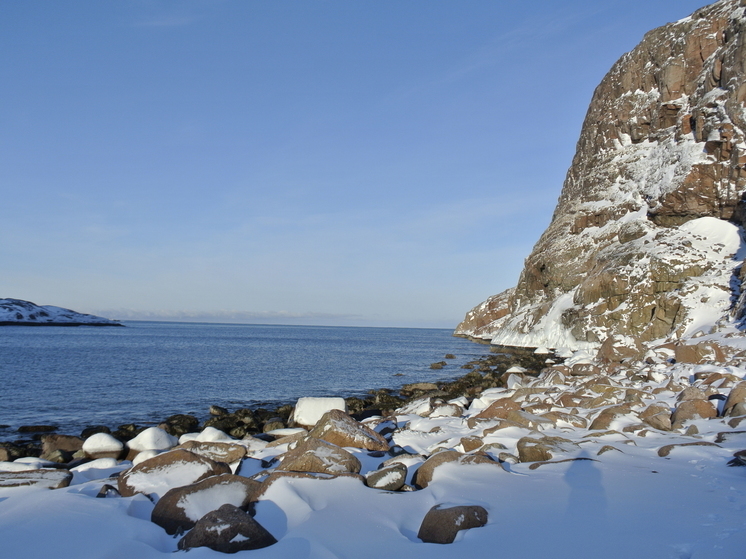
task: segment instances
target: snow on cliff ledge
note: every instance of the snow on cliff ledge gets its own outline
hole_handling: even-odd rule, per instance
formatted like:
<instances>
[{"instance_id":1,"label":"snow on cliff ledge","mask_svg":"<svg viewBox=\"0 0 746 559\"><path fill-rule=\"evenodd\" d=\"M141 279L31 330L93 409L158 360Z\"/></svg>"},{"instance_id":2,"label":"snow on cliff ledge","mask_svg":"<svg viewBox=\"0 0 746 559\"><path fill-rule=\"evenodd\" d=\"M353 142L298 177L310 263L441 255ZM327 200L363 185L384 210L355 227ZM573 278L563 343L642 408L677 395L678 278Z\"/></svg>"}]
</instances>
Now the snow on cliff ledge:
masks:
<instances>
[{"instance_id":1,"label":"snow on cliff ledge","mask_svg":"<svg viewBox=\"0 0 746 559\"><path fill-rule=\"evenodd\" d=\"M28 301L7 298L0 300L0 325L84 325L107 326L122 326L119 322L93 315L80 313L64 308L53 306L40 306Z\"/></svg>"}]
</instances>

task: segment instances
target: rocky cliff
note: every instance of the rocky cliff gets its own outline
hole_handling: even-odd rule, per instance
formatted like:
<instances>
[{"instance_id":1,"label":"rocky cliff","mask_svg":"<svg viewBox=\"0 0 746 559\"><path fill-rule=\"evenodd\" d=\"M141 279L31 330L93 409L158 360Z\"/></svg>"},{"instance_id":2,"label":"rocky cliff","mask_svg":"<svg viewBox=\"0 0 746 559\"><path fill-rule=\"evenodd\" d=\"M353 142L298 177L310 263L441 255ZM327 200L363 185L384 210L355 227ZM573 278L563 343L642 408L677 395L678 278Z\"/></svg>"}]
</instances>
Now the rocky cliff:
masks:
<instances>
[{"instance_id":1,"label":"rocky cliff","mask_svg":"<svg viewBox=\"0 0 746 559\"><path fill-rule=\"evenodd\" d=\"M746 0L722 0L701 9L689 17L649 32L635 49L621 57L597 87L584 122L575 155L550 224L533 249L515 287L492 297L469 312L455 333L490 340L496 344L532 347L540 346L595 349L608 339L627 340L628 345L700 335L734 324L742 315L741 287L746 269L741 267L742 226L746 220L746 142L746 26Z\"/></svg>"}]
</instances>

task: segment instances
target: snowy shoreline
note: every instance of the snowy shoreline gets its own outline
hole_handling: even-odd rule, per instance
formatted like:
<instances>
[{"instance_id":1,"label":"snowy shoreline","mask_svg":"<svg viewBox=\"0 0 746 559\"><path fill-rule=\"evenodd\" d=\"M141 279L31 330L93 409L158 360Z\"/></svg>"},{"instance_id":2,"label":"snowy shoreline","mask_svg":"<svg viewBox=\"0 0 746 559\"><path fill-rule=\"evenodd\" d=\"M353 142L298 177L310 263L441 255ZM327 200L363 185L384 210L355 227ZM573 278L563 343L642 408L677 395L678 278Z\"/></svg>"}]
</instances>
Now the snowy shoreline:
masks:
<instances>
[{"instance_id":1,"label":"snowy shoreline","mask_svg":"<svg viewBox=\"0 0 746 559\"><path fill-rule=\"evenodd\" d=\"M504 373L471 370L465 377L488 379L496 375L499 387L460 386L468 396L443 397L425 383L391 413L355 420L340 411L325 414L314 427L276 430L262 439L249 435L237 439L213 427L175 437L154 426L124 444L102 434L87 440L87 460L62 471L59 465L28 457L0 464L0 476L0 537L10 551L28 557L74 554L81 557L161 558L179 550L181 535L171 536L163 527L168 490L195 491L184 512L198 518L228 502L248 510L277 543L250 551L255 557L419 557L486 556L497 551L521 557L556 556L595 559L600 551L608 558L701 557L739 559L746 544L746 468L740 467L746 444L746 367L739 361L686 363L661 350L646 363L600 367L580 351L532 376L516 365ZM425 518L436 505L465 507L487 522L455 533L453 544L425 543L421 538ZM177 479L162 473L185 456L229 451L243 457L225 454L230 473L221 466L202 481L193 482L195 466L184 467ZM9 477L25 476L40 486L7 487ZM218 552L199 546L189 552L196 557L219 557ZM67 477L70 485L50 491L41 487ZM35 533L55 534L40 542ZM213 489L230 485L244 490Z\"/></svg>"}]
</instances>

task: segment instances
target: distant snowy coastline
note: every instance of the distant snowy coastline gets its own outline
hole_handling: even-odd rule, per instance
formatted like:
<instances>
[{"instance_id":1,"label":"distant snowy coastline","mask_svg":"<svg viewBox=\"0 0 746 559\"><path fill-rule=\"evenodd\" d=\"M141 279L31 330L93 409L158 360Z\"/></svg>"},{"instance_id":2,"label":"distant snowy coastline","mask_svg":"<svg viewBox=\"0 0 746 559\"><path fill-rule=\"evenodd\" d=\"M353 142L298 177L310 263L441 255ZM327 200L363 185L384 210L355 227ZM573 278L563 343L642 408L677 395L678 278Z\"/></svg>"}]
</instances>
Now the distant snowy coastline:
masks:
<instances>
[{"instance_id":1,"label":"distant snowy coastline","mask_svg":"<svg viewBox=\"0 0 746 559\"><path fill-rule=\"evenodd\" d=\"M0 326L15 326L19 325L30 326L123 326L120 322L89 314L79 313L72 310L50 305L41 306L28 301L9 298L0 299Z\"/></svg>"}]
</instances>

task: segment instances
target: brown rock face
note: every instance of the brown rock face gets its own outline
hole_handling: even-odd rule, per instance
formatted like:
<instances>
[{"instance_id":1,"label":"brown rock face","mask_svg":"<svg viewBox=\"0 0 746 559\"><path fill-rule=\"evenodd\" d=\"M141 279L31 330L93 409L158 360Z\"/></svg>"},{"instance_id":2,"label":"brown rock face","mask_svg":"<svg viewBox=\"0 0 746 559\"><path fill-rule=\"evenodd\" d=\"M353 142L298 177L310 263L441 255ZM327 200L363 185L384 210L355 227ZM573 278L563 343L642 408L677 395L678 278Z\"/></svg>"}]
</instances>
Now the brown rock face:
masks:
<instances>
[{"instance_id":1,"label":"brown rock face","mask_svg":"<svg viewBox=\"0 0 746 559\"><path fill-rule=\"evenodd\" d=\"M528 256L517 286L493 297L471 310L456 330L457 334L489 339L500 345L598 348L609 336L620 336L614 346L634 350L619 352L607 344L604 358L613 362L638 357L638 344L672 335L684 336L717 326L717 317L743 314L746 298L731 309L731 280L737 268L733 246L702 231L731 231L737 240L736 226L746 222L746 149L742 148L746 129L746 16L739 0L723 0L698 10L692 16L649 32L634 50L622 56L595 90L552 222ZM706 324L695 323L693 309L704 302L718 315Z\"/></svg>"}]
</instances>

